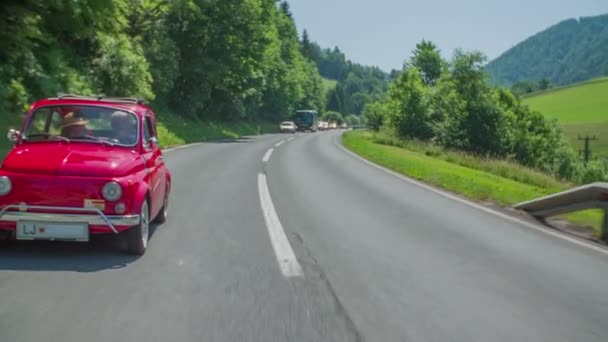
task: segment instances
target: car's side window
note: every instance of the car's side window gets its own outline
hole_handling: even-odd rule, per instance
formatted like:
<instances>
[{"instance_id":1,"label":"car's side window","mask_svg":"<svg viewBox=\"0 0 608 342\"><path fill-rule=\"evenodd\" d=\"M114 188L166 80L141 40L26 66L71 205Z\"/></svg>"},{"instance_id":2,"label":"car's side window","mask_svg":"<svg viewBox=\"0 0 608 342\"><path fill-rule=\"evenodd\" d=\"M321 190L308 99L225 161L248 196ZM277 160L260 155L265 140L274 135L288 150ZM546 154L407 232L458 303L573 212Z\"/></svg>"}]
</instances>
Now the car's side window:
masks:
<instances>
[{"instance_id":1,"label":"car's side window","mask_svg":"<svg viewBox=\"0 0 608 342\"><path fill-rule=\"evenodd\" d=\"M148 149L152 147L150 144L150 139L152 136L152 132L150 124L150 118L146 116L143 122L143 138L144 146Z\"/></svg>"}]
</instances>

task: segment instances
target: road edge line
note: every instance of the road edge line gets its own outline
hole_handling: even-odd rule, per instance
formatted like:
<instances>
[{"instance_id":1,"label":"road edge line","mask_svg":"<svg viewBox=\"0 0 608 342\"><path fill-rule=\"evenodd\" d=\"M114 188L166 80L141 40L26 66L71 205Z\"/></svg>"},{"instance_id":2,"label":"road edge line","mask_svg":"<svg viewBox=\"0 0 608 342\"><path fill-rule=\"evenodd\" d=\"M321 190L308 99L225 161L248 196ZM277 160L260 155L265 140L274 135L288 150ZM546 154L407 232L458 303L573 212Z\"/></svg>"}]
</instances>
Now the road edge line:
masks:
<instances>
[{"instance_id":1,"label":"road edge line","mask_svg":"<svg viewBox=\"0 0 608 342\"><path fill-rule=\"evenodd\" d=\"M478 204L469 200L459 197L446 191L438 189L418 180L416 180L405 175L401 174L368 160L349 150L336 140L339 137L344 133L334 136L334 144L338 146L342 151L363 162L373 167L409 183L456 201L506 220L513 222L546 234L575 244L579 246L587 248L608 256L608 249L602 246L597 245L592 242L574 237L558 231L553 231L548 227L532 223L500 212Z\"/></svg>"}]
</instances>

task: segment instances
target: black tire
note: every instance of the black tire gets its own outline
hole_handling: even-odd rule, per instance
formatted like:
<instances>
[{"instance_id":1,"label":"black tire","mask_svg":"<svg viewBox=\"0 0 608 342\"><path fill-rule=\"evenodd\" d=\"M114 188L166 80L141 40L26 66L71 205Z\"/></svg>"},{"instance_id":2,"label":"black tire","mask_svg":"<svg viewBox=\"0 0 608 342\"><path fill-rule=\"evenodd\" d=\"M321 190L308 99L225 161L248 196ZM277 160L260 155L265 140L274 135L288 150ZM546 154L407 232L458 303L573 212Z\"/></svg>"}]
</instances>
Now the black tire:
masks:
<instances>
[{"instance_id":1,"label":"black tire","mask_svg":"<svg viewBox=\"0 0 608 342\"><path fill-rule=\"evenodd\" d=\"M13 238L13 233L10 231L4 230L0 230L0 248L6 248L11 246L15 241Z\"/></svg>"},{"instance_id":2,"label":"black tire","mask_svg":"<svg viewBox=\"0 0 608 342\"><path fill-rule=\"evenodd\" d=\"M146 199L142 205L140 216L140 224L129 229L126 233L127 253L135 255L144 255L148 242L149 236L149 226L150 222L149 215L149 207L148 202Z\"/></svg>"},{"instance_id":3,"label":"black tire","mask_svg":"<svg viewBox=\"0 0 608 342\"><path fill-rule=\"evenodd\" d=\"M163 206L160 210L153 222L161 224L166 222L168 218L169 199L170 189L171 188L167 188L164 199Z\"/></svg>"}]
</instances>

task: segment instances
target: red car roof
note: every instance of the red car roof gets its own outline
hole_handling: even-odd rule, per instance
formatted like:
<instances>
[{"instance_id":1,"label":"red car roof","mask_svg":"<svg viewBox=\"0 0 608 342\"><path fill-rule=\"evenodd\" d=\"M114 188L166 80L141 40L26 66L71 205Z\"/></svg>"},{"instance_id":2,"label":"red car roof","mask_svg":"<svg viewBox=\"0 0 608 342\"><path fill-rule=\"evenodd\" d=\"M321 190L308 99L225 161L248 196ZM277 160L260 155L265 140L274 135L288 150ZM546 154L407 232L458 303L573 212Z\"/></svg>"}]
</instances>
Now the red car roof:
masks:
<instances>
[{"instance_id":1,"label":"red car roof","mask_svg":"<svg viewBox=\"0 0 608 342\"><path fill-rule=\"evenodd\" d=\"M94 106L101 106L115 108L132 112L138 115L143 115L145 112L152 111L148 106L141 103L132 103L124 101L114 101L110 99L103 99L99 100L93 99L71 98L64 98L60 99L56 98L51 98L47 99L43 99L36 102L31 106L30 110L32 110L45 106L83 105Z\"/></svg>"}]
</instances>

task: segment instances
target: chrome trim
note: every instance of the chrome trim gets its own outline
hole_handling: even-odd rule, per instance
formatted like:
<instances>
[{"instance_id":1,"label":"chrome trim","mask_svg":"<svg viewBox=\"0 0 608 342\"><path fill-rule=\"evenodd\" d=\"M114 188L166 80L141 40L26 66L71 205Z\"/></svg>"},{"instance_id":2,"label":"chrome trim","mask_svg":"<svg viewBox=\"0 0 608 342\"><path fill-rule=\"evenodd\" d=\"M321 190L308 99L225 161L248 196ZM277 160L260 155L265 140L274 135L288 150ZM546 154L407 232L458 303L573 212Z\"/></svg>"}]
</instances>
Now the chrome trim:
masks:
<instances>
[{"instance_id":1,"label":"chrome trim","mask_svg":"<svg viewBox=\"0 0 608 342\"><path fill-rule=\"evenodd\" d=\"M134 226L140 223L140 215L105 215L100 209L94 208L59 207L47 206L11 205L7 205L0 210L0 221L18 222L20 220L27 220L51 222L75 222L86 223L90 225L106 225L116 234L120 234L115 226ZM42 213L22 211L27 209L38 210L63 211L76 212L82 212L83 214ZM14 209L19 211L7 211L10 209Z\"/></svg>"}]
</instances>

